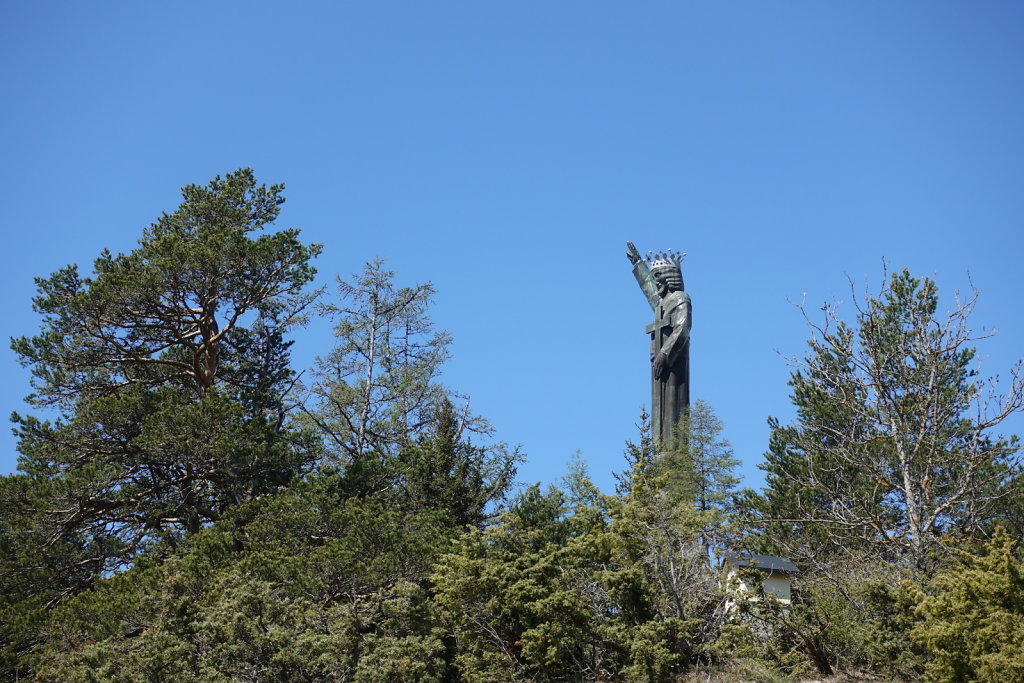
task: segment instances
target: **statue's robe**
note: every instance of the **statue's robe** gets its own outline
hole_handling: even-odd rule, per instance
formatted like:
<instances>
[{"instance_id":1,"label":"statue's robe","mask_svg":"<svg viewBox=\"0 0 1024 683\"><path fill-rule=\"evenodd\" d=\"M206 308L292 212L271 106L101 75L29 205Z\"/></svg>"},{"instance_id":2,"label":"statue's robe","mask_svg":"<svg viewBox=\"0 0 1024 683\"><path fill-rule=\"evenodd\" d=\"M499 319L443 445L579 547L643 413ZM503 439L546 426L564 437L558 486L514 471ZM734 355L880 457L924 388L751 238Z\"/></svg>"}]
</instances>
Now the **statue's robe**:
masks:
<instances>
[{"instance_id":1,"label":"statue's robe","mask_svg":"<svg viewBox=\"0 0 1024 683\"><path fill-rule=\"evenodd\" d=\"M689 296L685 291L669 292L663 299L658 293L658 284L645 261L639 261L632 271L654 312L654 321L645 329L651 336L652 390L651 425L653 435L663 448L668 448L675 438L674 429L680 418L689 408L689 336L692 323L692 304ZM664 348L668 351L668 376L663 378L656 377L653 362ZM671 339L673 334L679 332L674 344ZM672 344L672 349L666 349L667 344Z\"/></svg>"}]
</instances>

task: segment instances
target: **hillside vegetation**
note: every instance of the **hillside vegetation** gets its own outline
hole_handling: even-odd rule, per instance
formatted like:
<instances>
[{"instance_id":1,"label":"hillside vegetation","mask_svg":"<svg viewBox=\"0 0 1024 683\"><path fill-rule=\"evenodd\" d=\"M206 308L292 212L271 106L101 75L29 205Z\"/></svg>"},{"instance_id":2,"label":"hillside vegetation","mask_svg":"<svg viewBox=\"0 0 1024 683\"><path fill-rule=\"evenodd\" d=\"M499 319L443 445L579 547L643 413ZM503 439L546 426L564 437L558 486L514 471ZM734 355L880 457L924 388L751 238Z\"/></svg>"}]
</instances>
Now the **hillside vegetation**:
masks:
<instances>
[{"instance_id":1,"label":"hillside vegetation","mask_svg":"<svg viewBox=\"0 0 1024 683\"><path fill-rule=\"evenodd\" d=\"M898 271L845 322L831 309L807 317L812 336L789 381L797 417L790 425L771 418L764 491L737 490L736 460L712 407L697 400L678 428L677 447L667 450L652 442L646 414L625 454L616 492L600 492L578 463L558 486L513 487L520 453L503 445L456 391L437 381L452 339L430 321L431 285L400 287L380 260L326 292L311 290L319 245L304 245L297 230L272 230L283 200L283 185L263 186L245 169L185 189L181 206L148 226L131 254L101 253L87 277L71 265L37 281L38 333L12 340L12 348L32 374L31 415L13 415L20 453L18 471L0 479L0 664L5 681L306 681L413 682L796 680L855 673L870 680L1024 681L1024 486L1017 438L1000 433L1001 422L1024 406L1024 378L1015 367L1000 392L977 373L970 297L943 311L935 282ZM758 594L739 596L719 564L725 551L784 555L798 566L791 605ZM300 373L291 363L289 337L310 315L330 318L335 332L314 366ZM762 576L751 569L744 578L755 587Z\"/></svg>"}]
</instances>

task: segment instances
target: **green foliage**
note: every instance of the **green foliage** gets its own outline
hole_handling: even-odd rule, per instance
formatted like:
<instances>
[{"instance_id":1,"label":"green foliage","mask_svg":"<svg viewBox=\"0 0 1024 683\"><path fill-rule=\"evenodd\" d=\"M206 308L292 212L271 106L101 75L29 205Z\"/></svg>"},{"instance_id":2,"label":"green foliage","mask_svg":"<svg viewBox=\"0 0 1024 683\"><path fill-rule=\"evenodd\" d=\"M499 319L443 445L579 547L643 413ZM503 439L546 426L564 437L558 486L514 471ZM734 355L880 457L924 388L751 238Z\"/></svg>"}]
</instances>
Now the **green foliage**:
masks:
<instances>
[{"instance_id":1,"label":"green foliage","mask_svg":"<svg viewBox=\"0 0 1024 683\"><path fill-rule=\"evenodd\" d=\"M822 649L839 670L859 670L912 679L919 675L923 661L922 651L911 640L908 634L914 619L912 598L900 576L910 574L906 570L878 563L869 557L850 557L849 564L843 568L799 581L798 590L803 592L799 610L815 615L816 621L822 625L819 641Z\"/></svg>"},{"instance_id":2,"label":"green foliage","mask_svg":"<svg viewBox=\"0 0 1024 683\"><path fill-rule=\"evenodd\" d=\"M51 497L52 482L22 474L16 474L0 478L0 673L14 679L30 677L31 668L26 656L46 640L37 626L45 621L49 608L63 599L91 587L100 563L91 559L105 554L104 549L95 547L97 540L86 539L82 534L67 535L51 542L44 530L47 505Z\"/></svg>"},{"instance_id":3,"label":"green foliage","mask_svg":"<svg viewBox=\"0 0 1024 683\"><path fill-rule=\"evenodd\" d=\"M949 314L939 314L936 283L914 278L905 271L893 275L880 295L859 306L853 324L839 320L834 309L826 306L823 324L811 323L810 351L790 380L797 419L793 426L770 420L771 435L764 468L768 486L762 495L747 491L738 500L741 517L752 534L745 542L759 551L790 556L801 568L791 609L752 615L765 625L764 633L809 658L822 673L833 667L871 671L887 676L915 678L931 658L910 635L920 615L902 581L919 580L940 569L945 546L953 539L971 538L994 519L1008 519L1007 503L1017 468L1017 440L992 434L1005 418L1021 408L1024 392L1018 367L1014 371L1005 396L990 395L974 369L974 337L967 323L975 299L959 300Z\"/></svg>"},{"instance_id":4,"label":"green foliage","mask_svg":"<svg viewBox=\"0 0 1024 683\"><path fill-rule=\"evenodd\" d=\"M366 264L364 270L349 281L337 278L339 302L322 306L322 312L335 320L335 347L317 361L313 382L306 388L305 413L321 432L329 459L335 463L348 463L372 453L394 456L428 430L437 409L448 393L437 381L441 365L449 356L450 336L445 332L435 332L428 311L435 290L429 283L399 288L394 284L394 273L385 269L383 259L377 259Z\"/></svg>"},{"instance_id":5,"label":"green foliage","mask_svg":"<svg viewBox=\"0 0 1024 683\"><path fill-rule=\"evenodd\" d=\"M975 339L967 322L975 299L961 300L947 315L939 315L937 286L930 279L918 280L905 271L893 275L881 294L859 307L854 326L839 320L831 307L825 307L825 322L811 325L810 352L790 379L798 422L790 427L771 420L771 441L764 466L768 487L764 495L747 494L742 501L779 548L807 562L824 553L871 548L893 561L907 556L922 569L945 535L976 533L986 521L1000 514L1000 497L1017 464L1017 438L1004 438L991 434L1006 417L1024 407L1024 379L1017 368L1003 397L989 393L973 368Z\"/></svg>"},{"instance_id":6,"label":"green foliage","mask_svg":"<svg viewBox=\"0 0 1024 683\"><path fill-rule=\"evenodd\" d=\"M126 255L104 251L94 264L95 278L81 278L73 265L37 282L40 291L33 308L44 317L40 335L15 339L11 345L33 372L36 404L74 408L84 396L107 395L126 385L179 387L204 397L220 378L231 377L251 354L244 353L261 331L286 329L310 300L301 290L315 272L308 262L320 252L320 246L302 246L295 229L251 237L278 217L283 185L259 186L249 168L212 180L207 187L191 185L182 189L183 203L173 214L164 214L145 231L136 250ZM248 316L254 316L254 324L243 325Z\"/></svg>"},{"instance_id":7,"label":"green foliage","mask_svg":"<svg viewBox=\"0 0 1024 683\"><path fill-rule=\"evenodd\" d=\"M738 681L788 682L813 671L805 654L800 651L790 635L771 631L756 622L733 619L722 626L719 636L710 648L716 660L722 662L725 668L739 675Z\"/></svg>"},{"instance_id":8,"label":"green foliage","mask_svg":"<svg viewBox=\"0 0 1024 683\"><path fill-rule=\"evenodd\" d=\"M900 679L918 678L924 660L920 649L910 640L909 631L914 621L912 597L901 579L910 574L907 570L879 563L874 557L852 554L828 567L810 567L808 572L793 577L793 600L788 606L771 599L742 603L716 646L719 653L761 661L780 671L794 675L815 670L823 676L836 671L860 671Z\"/></svg>"},{"instance_id":9,"label":"green foliage","mask_svg":"<svg viewBox=\"0 0 1024 683\"><path fill-rule=\"evenodd\" d=\"M162 562L143 562L60 606L48 622L37 674L39 680L292 680L425 681L440 680L446 668L447 647L434 617L426 580L431 564L455 532L442 513L410 510L385 497L347 498L339 475L323 475L290 490L242 506L213 526L193 536L180 550Z\"/></svg>"},{"instance_id":10,"label":"green foliage","mask_svg":"<svg viewBox=\"0 0 1024 683\"><path fill-rule=\"evenodd\" d=\"M397 459L397 476L405 501L420 509L440 509L446 512L455 526L480 525L488 518L490 504L503 498L511 486L520 456L518 451L510 451L502 445L487 447L476 446L462 439L463 425L450 400L444 396L439 402L431 435L422 437L417 443L402 450Z\"/></svg>"},{"instance_id":11,"label":"green foliage","mask_svg":"<svg viewBox=\"0 0 1024 683\"><path fill-rule=\"evenodd\" d=\"M924 679L935 683L982 681L997 683L1024 680L1024 564L1016 553L1016 544L1000 526L991 539L975 553L959 550L955 551L956 561L946 568L924 587L915 591L917 621L911 632L912 637L926 649L928 654Z\"/></svg>"},{"instance_id":12,"label":"green foliage","mask_svg":"<svg viewBox=\"0 0 1024 683\"><path fill-rule=\"evenodd\" d=\"M597 491L580 463L559 488L528 487L503 509L520 454L471 442L487 426L437 380L451 340L430 322L431 285L400 288L379 259L339 287L339 300L320 309L335 320L335 348L318 361L310 386L298 387L285 336L313 300L305 291L319 246L302 246L295 230L256 235L278 216L282 186L258 187L250 170L184 189L182 206L147 228L135 252L100 256L89 279L70 266L39 282L40 334L11 342L33 374L33 405L56 417L15 416L22 472L0 479L0 666L5 680L76 681L322 680L363 682L672 681L716 669L724 680L782 681L840 670L931 681L1017 680L1024 676L1024 567L1002 528L977 554L958 551L956 564L943 564L945 548L1003 522L1020 527L1024 496L1015 440L990 431L1024 403L1024 383L1016 373L1006 397L980 418L969 411L987 399L972 367L967 301L942 320L934 283L898 273L849 326L828 310L791 385L798 418L792 426L772 420L765 493L734 495L736 459L710 406L698 400L680 423L675 450L656 453L645 415L614 496ZM711 562L715 551L743 546L792 557L801 567L790 605L768 597L737 603ZM303 417L288 415L294 398L301 398Z\"/></svg>"},{"instance_id":13,"label":"green foliage","mask_svg":"<svg viewBox=\"0 0 1024 683\"><path fill-rule=\"evenodd\" d=\"M460 647L454 661L465 681L554 680L597 681L601 680L670 681L702 656L710 635L706 628L722 605L722 596L699 540L701 526L691 498L669 494L668 475L657 471L649 457L650 435L631 448L631 470L623 476L619 496L601 495L579 469L569 478L569 493L553 488L544 493L537 485L524 490L493 526L466 535L438 563L434 579L437 602Z\"/></svg>"},{"instance_id":14,"label":"green foliage","mask_svg":"<svg viewBox=\"0 0 1024 683\"><path fill-rule=\"evenodd\" d=\"M697 399L677 425L678 443L677 451L671 454L670 477L678 482L679 486L692 496L696 510L702 513L727 510L734 490L739 481L733 470L741 463L734 457L730 443L721 437L725 426L707 402Z\"/></svg>"},{"instance_id":15,"label":"green foliage","mask_svg":"<svg viewBox=\"0 0 1024 683\"><path fill-rule=\"evenodd\" d=\"M39 281L34 308L43 317L40 334L13 340L12 346L33 375L32 404L60 412L56 421L14 415L21 454L20 469L37 480L46 480L47 514L36 517L38 536L50 544L77 534L98 553L96 569L112 570L159 542L167 542L220 518L229 508L289 482L303 462L303 452L285 426L284 396L292 379L284 333L297 322L312 297L301 291L315 273L309 263L321 248L300 244L297 229L254 235L277 217L283 186L258 186L251 171L243 169L203 186L184 187L182 205L146 229L137 249L126 255L103 252L94 264L94 278L81 278L73 265Z\"/></svg>"},{"instance_id":16,"label":"green foliage","mask_svg":"<svg viewBox=\"0 0 1024 683\"><path fill-rule=\"evenodd\" d=\"M316 362L313 382L305 388L303 414L305 423L318 433L325 455L320 467L344 466L350 495L363 495L397 486L402 489L405 500L424 509L445 509L455 525L483 523L489 503L503 496L511 485L519 453L502 445L476 446L463 437L470 432L489 432L485 421L468 415L468 404L457 410L451 399L455 396L438 382L441 365L449 356L450 335L435 331L428 311L435 290L428 284L399 288L394 283L394 273L384 269L382 260L377 258L349 281L338 279L339 302L322 306L322 312L336 320L334 349Z\"/></svg>"},{"instance_id":17,"label":"green foliage","mask_svg":"<svg viewBox=\"0 0 1024 683\"><path fill-rule=\"evenodd\" d=\"M740 481L734 472L740 463L733 455L732 447L722 436L724 425L707 402L698 399L681 418L677 427L677 437L675 450L664 455L665 461L658 464L667 479L659 487L672 489L692 503L692 507L702 520L701 540L707 552L713 547L722 545L726 539L725 528L729 520L735 488Z\"/></svg>"},{"instance_id":18,"label":"green foliage","mask_svg":"<svg viewBox=\"0 0 1024 683\"><path fill-rule=\"evenodd\" d=\"M394 483L371 495L360 494L362 470L327 470L278 492L238 506L213 525L193 535L171 552L150 553L131 569L99 582L94 589L70 599L35 625L36 640L22 661L41 680L226 680L442 681L449 675L452 646L431 599L430 570L444 549L463 532L457 512L476 515L500 490L482 487L488 493L466 508L467 497L432 501L409 495L404 480L390 473L384 480ZM462 448L437 436L414 451L431 462L450 461L431 452L432 447L447 446L447 458ZM424 472L433 470L443 482L434 489L457 491L448 472L421 468L421 485L431 488ZM417 462L412 455L401 461L381 459L381 468Z\"/></svg>"}]
</instances>

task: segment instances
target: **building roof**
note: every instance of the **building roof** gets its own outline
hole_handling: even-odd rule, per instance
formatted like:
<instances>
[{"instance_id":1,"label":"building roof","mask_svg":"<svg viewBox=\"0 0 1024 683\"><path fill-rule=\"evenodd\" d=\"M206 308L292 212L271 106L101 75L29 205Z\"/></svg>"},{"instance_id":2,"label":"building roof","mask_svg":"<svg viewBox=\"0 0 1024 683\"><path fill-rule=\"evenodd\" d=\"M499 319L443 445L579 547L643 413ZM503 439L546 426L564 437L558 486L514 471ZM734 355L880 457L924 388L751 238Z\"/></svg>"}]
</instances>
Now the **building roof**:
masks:
<instances>
[{"instance_id":1,"label":"building roof","mask_svg":"<svg viewBox=\"0 0 1024 683\"><path fill-rule=\"evenodd\" d=\"M799 573L799 570L795 564L787 558L781 557L748 553L726 553L725 557L726 561L738 567L747 567L764 570L773 573L785 573L792 574Z\"/></svg>"}]
</instances>

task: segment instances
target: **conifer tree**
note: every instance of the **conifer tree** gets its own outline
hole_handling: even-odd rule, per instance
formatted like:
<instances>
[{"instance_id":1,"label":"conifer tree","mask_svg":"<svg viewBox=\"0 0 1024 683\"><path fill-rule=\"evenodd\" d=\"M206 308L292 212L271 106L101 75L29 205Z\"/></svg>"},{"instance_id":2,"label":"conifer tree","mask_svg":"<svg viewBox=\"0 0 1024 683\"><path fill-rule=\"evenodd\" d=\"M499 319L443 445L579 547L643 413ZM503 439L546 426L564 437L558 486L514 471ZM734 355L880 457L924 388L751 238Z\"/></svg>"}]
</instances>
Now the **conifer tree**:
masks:
<instances>
[{"instance_id":1,"label":"conifer tree","mask_svg":"<svg viewBox=\"0 0 1024 683\"><path fill-rule=\"evenodd\" d=\"M691 501L701 525L701 542L707 555L711 548L724 540L723 526L732 507L732 500L739 478L734 474L739 462L733 455L732 445L722 437L724 425L707 402L699 398L681 418L677 427L676 449L667 454L664 464L667 481Z\"/></svg>"},{"instance_id":2,"label":"conifer tree","mask_svg":"<svg viewBox=\"0 0 1024 683\"><path fill-rule=\"evenodd\" d=\"M33 375L32 405L58 415L54 420L15 415L21 457L18 465L27 477L46 483L45 522L35 541L44 546L72 534L106 541L94 546L102 562L94 570L111 569L158 540L199 529L222 516L228 508L288 482L301 464L302 454L291 446L284 424L284 397L292 380L284 334L299 321L312 296L303 290L315 273L310 263L321 247L302 245L295 229L259 234L279 216L283 185L259 186L251 170L242 169L204 185L183 187L183 204L148 227L135 250L125 255L104 251L95 262L93 277L81 277L74 265L37 280L39 291L33 307L43 317L40 333L13 340L12 346Z\"/></svg>"},{"instance_id":3,"label":"conifer tree","mask_svg":"<svg viewBox=\"0 0 1024 683\"><path fill-rule=\"evenodd\" d=\"M440 509L446 511L455 526L480 525L487 519L489 506L494 502L502 499L512 485L520 453L501 444L489 446L477 446L465 439L464 423L449 398L443 397L440 401L434 421L433 434L421 439L417 444L404 448L398 458L398 476L402 498L407 504L419 509Z\"/></svg>"},{"instance_id":4,"label":"conifer tree","mask_svg":"<svg viewBox=\"0 0 1024 683\"><path fill-rule=\"evenodd\" d=\"M335 320L335 348L317 360L312 380L306 388L304 411L323 436L328 459L334 463L351 464L370 454L394 456L405 446L415 443L417 437L429 433L433 418L442 400L449 394L438 382L441 365L448 359L451 339L447 332L435 330L428 311L435 291L430 283L398 288L394 282L394 272L385 269L383 260L378 258L349 280L337 278L338 302L321 305L321 313Z\"/></svg>"},{"instance_id":5,"label":"conifer tree","mask_svg":"<svg viewBox=\"0 0 1024 683\"><path fill-rule=\"evenodd\" d=\"M773 419L770 446L764 466L768 487L763 496L748 493L743 505L758 512L760 523L771 526L764 536L790 553L809 557L870 547L892 559L905 557L920 568L945 535L976 533L989 520L999 516L1002 497L1018 468L1018 440L995 433L1006 417L1024 408L1024 379L1020 363L1012 370L1003 395L976 375L974 342L985 337L974 334L968 321L978 294L957 302L946 315L938 311L938 289L932 280L914 278L905 270L892 276L881 293L860 305L853 325L839 319L834 308L826 306L824 323L811 322L810 350L790 379L798 420L788 427Z\"/></svg>"}]
</instances>

